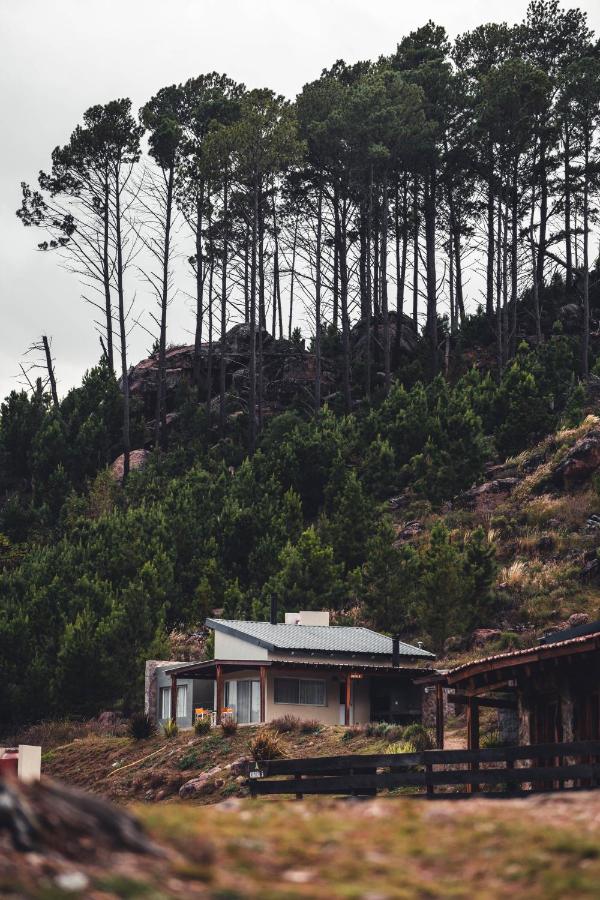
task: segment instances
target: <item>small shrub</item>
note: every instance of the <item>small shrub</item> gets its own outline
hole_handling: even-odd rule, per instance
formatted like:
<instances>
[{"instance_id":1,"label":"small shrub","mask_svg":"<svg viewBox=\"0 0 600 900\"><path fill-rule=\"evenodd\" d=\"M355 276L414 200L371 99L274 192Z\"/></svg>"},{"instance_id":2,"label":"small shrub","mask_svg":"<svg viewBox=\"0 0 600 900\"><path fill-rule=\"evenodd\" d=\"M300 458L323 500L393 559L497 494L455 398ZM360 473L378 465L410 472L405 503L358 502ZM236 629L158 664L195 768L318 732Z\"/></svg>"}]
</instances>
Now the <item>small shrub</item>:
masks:
<instances>
[{"instance_id":1,"label":"small shrub","mask_svg":"<svg viewBox=\"0 0 600 900\"><path fill-rule=\"evenodd\" d=\"M198 751L191 749L179 760L177 761L176 766L179 770L184 770L193 768L199 765L199 761Z\"/></svg>"},{"instance_id":2,"label":"small shrub","mask_svg":"<svg viewBox=\"0 0 600 900\"><path fill-rule=\"evenodd\" d=\"M238 727L237 721L231 717L226 717L222 718L221 722L221 726L222 732L225 737L230 737L235 735L237 731Z\"/></svg>"},{"instance_id":3,"label":"small shrub","mask_svg":"<svg viewBox=\"0 0 600 900\"><path fill-rule=\"evenodd\" d=\"M283 744L279 735L268 728L262 728L250 742L250 751L253 759L257 762L265 761L284 758L286 754Z\"/></svg>"},{"instance_id":4,"label":"small shrub","mask_svg":"<svg viewBox=\"0 0 600 900\"><path fill-rule=\"evenodd\" d=\"M179 729L175 721L169 718L163 725L163 732L164 736L168 739L172 739L178 735Z\"/></svg>"},{"instance_id":5,"label":"small shrub","mask_svg":"<svg viewBox=\"0 0 600 900\"><path fill-rule=\"evenodd\" d=\"M156 731L156 726L154 721L151 716L145 713L136 713L130 718L128 725L128 734L133 740L138 741L147 739L154 735Z\"/></svg>"},{"instance_id":6,"label":"small shrub","mask_svg":"<svg viewBox=\"0 0 600 900\"><path fill-rule=\"evenodd\" d=\"M194 727L195 734L199 736L203 736L209 734L211 729L211 723L208 717L202 716L204 717L199 717L195 720Z\"/></svg>"},{"instance_id":7,"label":"small shrub","mask_svg":"<svg viewBox=\"0 0 600 900\"><path fill-rule=\"evenodd\" d=\"M524 645L523 639L518 633L507 631L501 633L497 640L493 642L489 645L489 649L495 652L504 652L502 651L521 649Z\"/></svg>"},{"instance_id":8,"label":"small shrub","mask_svg":"<svg viewBox=\"0 0 600 900\"><path fill-rule=\"evenodd\" d=\"M386 722L370 722L365 727L365 734L369 737L383 739L389 741L397 741L401 739L403 735L403 727Z\"/></svg>"},{"instance_id":9,"label":"small shrub","mask_svg":"<svg viewBox=\"0 0 600 900\"><path fill-rule=\"evenodd\" d=\"M301 734L316 734L320 732L322 728L322 723L315 719L308 720L302 720L299 726L299 730Z\"/></svg>"},{"instance_id":10,"label":"small shrub","mask_svg":"<svg viewBox=\"0 0 600 900\"><path fill-rule=\"evenodd\" d=\"M404 729L403 736L403 741L411 746L417 752L433 749L434 744L430 732L421 723L414 723L409 725Z\"/></svg>"},{"instance_id":11,"label":"small shrub","mask_svg":"<svg viewBox=\"0 0 600 900\"><path fill-rule=\"evenodd\" d=\"M505 743L502 739L498 730L494 730L481 736L480 741L480 749L493 749L505 746Z\"/></svg>"},{"instance_id":12,"label":"small shrub","mask_svg":"<svg viewBox=\"0 0 600 900\"><path fill-rule=\"evenodd\" d=\"M300 723L300 719L294 715L288 714L273 720L269 724L270 729L279 734L290 733L299 729Z\"/></svg>"},{"instance_id":13,"label":"small shrub","mask_svg":"<svg viewBox=\"0 0 600 900\"><path fill-rule=\"evenodd\" d=\"M366 732L362 727L358 725L348 727L342 734L341 741L348 742L360 736Z\"/></svg>"}]
</instances>

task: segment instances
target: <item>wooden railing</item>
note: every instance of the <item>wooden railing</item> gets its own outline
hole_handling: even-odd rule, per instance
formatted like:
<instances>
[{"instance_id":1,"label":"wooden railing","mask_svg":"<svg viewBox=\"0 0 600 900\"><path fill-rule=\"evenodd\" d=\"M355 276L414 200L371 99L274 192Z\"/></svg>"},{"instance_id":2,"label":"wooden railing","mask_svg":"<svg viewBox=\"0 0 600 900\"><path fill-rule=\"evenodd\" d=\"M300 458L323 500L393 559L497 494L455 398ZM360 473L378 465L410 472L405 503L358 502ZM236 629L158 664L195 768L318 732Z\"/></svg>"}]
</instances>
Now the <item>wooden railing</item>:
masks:
<instances>
[{"instance_id":1,"label":"wooden railing","mask_svg":"<svg viewBox=\"0 0 600 900\"><path fill-rule=\"evenodd\" d=\"M580 742L544 744L476 750L434 750L410 753L366 755L277 760L249 763L246 770L251 795L295 794L299 798L306 794L337 794L372 795L383 789L414 788L416 792L431 797L437 788L462 788L470 794L482 789L494 791L494 795L513 795L519 792L600 786L600 741L578 741ZM457 791L438 794L449 798L461 796Z\"/></svg>"}]
</instances>

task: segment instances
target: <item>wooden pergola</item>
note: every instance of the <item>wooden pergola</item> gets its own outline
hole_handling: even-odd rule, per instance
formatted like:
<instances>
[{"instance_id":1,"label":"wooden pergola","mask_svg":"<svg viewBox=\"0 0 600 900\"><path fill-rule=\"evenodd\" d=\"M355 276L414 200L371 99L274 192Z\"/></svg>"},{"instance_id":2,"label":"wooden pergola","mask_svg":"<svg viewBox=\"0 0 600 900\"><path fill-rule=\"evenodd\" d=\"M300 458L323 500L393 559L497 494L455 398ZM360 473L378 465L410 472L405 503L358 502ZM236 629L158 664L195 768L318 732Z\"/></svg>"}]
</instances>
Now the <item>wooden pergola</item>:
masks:
<instances>
[{"instance_id":1,"label":"wooden pergola","mask_svg":"<svg viewBox=\"0 0 600 900\"><path fill-rule=\"evenodd\" d=\"M520 730L527 731L526 740L518 740L522 744L600 738L600 631L590 634L496 655L462 665L452 670L415 680L419 684L436 688L436 722L437 744L442 749L444 738L443 705L443 690L448 689L447 702L466 707L467 725L467 746L469 750L479 750L479 712L482 707L513 710L518 713ZM550 702L556 709L555 721L550 722L548 712ZM572 715L574 709L579 711L577 716Z\"/></svg>"},{"instance_id":2,"label":"wooden pergola","mask_svg":"<svg viewBox=\"0 0 600 900\"><path fill-rule=\"evenodd\" d=\"M350 725L351 711L352 685L353 680L365 677L389 677L395 674L402 674L411 679L417 674L422 675L425 670L421 667L372 665L350 661L346 663L321 661L269 660L232 660L219 659L192 663L188 665L166 670L166 674L171 676L171 718L175 718L177 699L177 683L179 678L212 680L216 681L216 722L220 721L223 711L225 675L241 671L254 670L258 672L260 687L260 722L266 722L266 683L268 671L304 670L319 671L337 674L345 685L345 725Z\"/></svg>"}]
</instances>

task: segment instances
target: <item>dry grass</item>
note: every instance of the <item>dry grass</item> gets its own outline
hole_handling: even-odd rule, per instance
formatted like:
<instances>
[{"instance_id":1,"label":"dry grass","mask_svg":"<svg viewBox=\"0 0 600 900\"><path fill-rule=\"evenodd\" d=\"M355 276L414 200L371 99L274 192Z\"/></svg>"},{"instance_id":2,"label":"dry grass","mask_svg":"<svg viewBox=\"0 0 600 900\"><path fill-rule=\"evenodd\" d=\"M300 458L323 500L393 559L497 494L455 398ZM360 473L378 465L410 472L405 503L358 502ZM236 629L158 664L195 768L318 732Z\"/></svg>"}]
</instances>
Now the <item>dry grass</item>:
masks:
<instances>
[{"instance_id":1,"label":"dry grass","mask_svg":"<svg viewBox=\"0 0 600 900\"><path fill-rule=\"evenodd\" d=\"M3 740L6 745L30 744L43 746L44 751L68 744L76 740L99 737L122 737L128 734L128 723L125 719L113 724L103 724L94 719L86 721L64 719L53 721L43 721L29 726Z\"/></svg>"},{"instance_id":2,"label":"dry grass","mask_svg":"<svg viewBox=\"0 0 600 900\"><path fill-rule=\"evenodd\" d=\"M519 595L532 595L552 591L570 581L576 572L573 564L561 561L554 561L544 562L537 556L526 562L522 560L516 560L500 570L498 577L498 585Z\"/></svg>"}]
</instances>

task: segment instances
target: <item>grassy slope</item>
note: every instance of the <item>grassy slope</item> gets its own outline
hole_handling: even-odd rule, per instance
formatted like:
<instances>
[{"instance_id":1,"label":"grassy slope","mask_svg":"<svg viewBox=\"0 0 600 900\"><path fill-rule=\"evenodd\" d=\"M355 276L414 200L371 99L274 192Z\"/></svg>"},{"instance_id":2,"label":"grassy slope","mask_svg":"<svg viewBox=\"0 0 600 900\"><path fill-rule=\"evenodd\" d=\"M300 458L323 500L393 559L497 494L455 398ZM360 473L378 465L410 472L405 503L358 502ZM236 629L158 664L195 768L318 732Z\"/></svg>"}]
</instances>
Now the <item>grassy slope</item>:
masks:
<instances>
[{"instance_id":1,"label":"grassy slope","mask_svg":"<svg viewBox=\"0 0 600 900\"><path fill-rule=\"evenodd\" d=\"M520 632L523 646L535 642L535 635L564 621L573 613L586 612L591 619L600 618L600 582L583 582L580 576L586 552L595 551L600 541L600 533L587 531L586 522L591 513L600 513L600 498L589 479L571 490L549 484L548 476L572 445L600 422L596 416L590 416L577 428L558 432L494 471L490 478L517 477L521 480L510 496L499 494L484 498L473 510L456 506L439 514L429 514L425 506L394 513L398 530L411 518L419 519L425 530L415 539L424 542L434 522L441 518L456 536L482 525L496 546L498 569L495 588L499 607L493 619L485 625L503 630ZM498 650L509 649L508 645L452 652L438 664L451 666Z\"/></svg>"}]
</instances>

